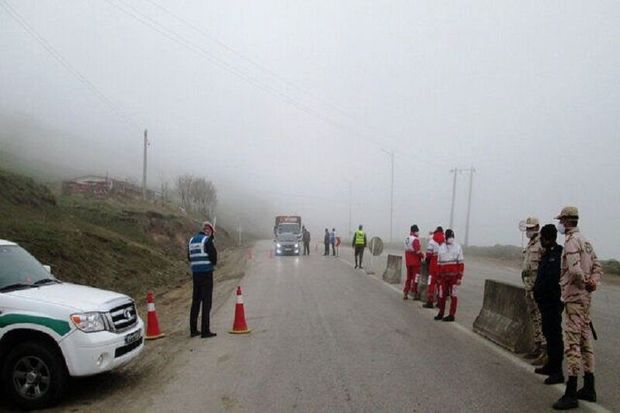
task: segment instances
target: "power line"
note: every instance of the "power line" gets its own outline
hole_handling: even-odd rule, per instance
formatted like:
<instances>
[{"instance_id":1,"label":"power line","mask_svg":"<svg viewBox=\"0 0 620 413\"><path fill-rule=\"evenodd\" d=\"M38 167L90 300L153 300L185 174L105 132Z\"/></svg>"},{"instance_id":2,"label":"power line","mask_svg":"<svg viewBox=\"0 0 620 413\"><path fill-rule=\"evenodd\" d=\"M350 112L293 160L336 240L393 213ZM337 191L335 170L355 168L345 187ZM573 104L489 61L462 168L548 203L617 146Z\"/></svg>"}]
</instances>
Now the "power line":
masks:
<instances>
[{"instance_id":1,"label":"power line","mask_svg":"<svg viewBox=\"0 0 620 413\"><path fill-rule=\"evenodd\" d=\"M138 127L135 121L127 116L115 103L102 92L90 81L76 69L71 65L69 61L65 58L42 36L29 24L27 20L16 11L14 7L10 5L7 1L0 0L0 4L7 12L24 30L25 32L41 46L62 66L75 78L81 83L98 99L125 122L134 127Z\"/></svg>"},{"instance_id":2,"label":"power line","mask_svg":"<svg viewBox=\"0 0 620 413\"><path fill-rule=\"evenodd\" d=\"M309 96L318 102L335 110L352 121L357 123L357 120L345 111L336 105L326 100L307 90L295 83L285 78L266 66L238 51L229 45L198 26L190 21L176 14L169 9L163 6L156 1L152 0L144 0L196 32L216 43L230 53L249 63L253 66L268 74L290 88Z\"/></svg>"},{"instance_id":3,"label":"power line","mask_svg":"<svg viewBox=\"0 0 620 413\"><path fill-rule=\"evenodd\" d=\"M193 52L201 55L213 64L227 72L232 74L242 79L256 87L273 96L281 99L299 110L324 122L329 124L342 132L346 132L349 128L334 120L311 107L281 91L274 88L249 75L242 70L231 65L202 47L194 44L178 33L166 27L122 0L117 0L116 3L111 0L104 0L109 4L125 14L131 17L175 43ZM366 136L363 139L381 148L385 147L382 143Z\"/></svg>"}]
</instances>

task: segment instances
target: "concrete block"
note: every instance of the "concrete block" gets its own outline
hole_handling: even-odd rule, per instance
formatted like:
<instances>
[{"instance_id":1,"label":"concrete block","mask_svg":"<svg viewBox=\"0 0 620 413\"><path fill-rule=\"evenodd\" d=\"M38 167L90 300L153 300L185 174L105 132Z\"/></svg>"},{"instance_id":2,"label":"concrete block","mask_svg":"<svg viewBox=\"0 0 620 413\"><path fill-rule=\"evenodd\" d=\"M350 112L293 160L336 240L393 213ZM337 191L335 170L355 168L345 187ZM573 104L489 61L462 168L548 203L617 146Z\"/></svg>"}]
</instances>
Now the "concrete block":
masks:
<instances>
[{"instance_id":1,"label":"concrete block","mask_svg":"<svg viewBox=\"0 0 620 413\"><path fill-rule=\"evenodd\" d=\"M485 281L483 306L473 325L473 330L479 334L515 353L521 353L530 352L534 346L531 321L527 309L524 288L499 281L487 279Z\"/></svg>"},{"instance_id":2,"label":"concrete block","mask_svg":"<svg viewBox=\"0 0 620 413\"><path fill-rule=\"evenodd\" d=\"M387 260L387 264L386 269L383 274L383 280L389 283L394 284L401 284L402 264L402 256L394 255L388 255Z\"/></svg>"}]
</instances>

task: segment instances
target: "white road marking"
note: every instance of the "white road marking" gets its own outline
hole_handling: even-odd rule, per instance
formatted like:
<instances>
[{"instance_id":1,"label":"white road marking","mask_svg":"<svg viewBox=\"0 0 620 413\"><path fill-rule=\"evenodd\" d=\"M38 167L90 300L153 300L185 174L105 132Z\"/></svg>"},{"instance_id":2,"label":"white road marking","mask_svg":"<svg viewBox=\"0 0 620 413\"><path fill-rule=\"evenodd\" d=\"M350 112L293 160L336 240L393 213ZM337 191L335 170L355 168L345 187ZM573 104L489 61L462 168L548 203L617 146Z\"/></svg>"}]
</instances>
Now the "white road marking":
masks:
<instances>
[{"instance_id":1,"label":"white road marking","mask_svg":"<svg viewBox=\"0 0 620 413\"><path fill-rule=\"evenodd\" d=\"M461 324L455 322L451 324L460 331L499 355L510 361L519 368L526 371L543 383L545 376L539 375L533 372L534 367L520 358L474 332ZM580 407L596 413L611 413L613 412L598 404L580 400ZM384 286L401 295L402 293L400 287L387 283L380 279L364 271L363 273L369 278L380 283ZM565 387L563 383L550 386L557 390L560 395L564 394ZM354 264L340 257L339 258L340 261L354 268ZM434 314L420 307L418 310L423 309L422 313L426 313L430 317Z\"/></svg>"}]
</instances>

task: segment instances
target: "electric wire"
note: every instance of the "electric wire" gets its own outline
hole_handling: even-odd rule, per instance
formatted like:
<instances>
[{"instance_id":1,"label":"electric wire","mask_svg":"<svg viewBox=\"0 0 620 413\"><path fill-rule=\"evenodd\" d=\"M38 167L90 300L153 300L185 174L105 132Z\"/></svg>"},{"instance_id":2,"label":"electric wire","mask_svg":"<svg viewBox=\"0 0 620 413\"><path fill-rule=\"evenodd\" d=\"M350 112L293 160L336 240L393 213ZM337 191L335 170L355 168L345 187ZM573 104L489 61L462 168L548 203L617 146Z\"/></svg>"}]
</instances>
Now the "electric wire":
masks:
<instances>
[{"instance_id":1,"label":"electric wire","mask_svg":"<svg viewBox=\"0 0 620 413\"><path fill-rule=\"evenodd\" d=\"M42 36L31 26L28 22L8 1L0 0L0 5L8 14L13 20L17 22L28 35L47 51L49 55L53 58L70 74L81 83L102 103L126 123L134 127L139 128L136 122L125 114L115 103L102 92L87 78L71 65L71 63L62 55Z\"/></svg>"},{"instance_id":2,"label":"electric wire","mask_svg":"<svg viewBox=\"0 0 620 413\"><path fill-rule=\"evenodd\" d=\"M133 7L123 0L105 0L108 4L136 20L145 26L158 33L175 43L189 50L202 56L221 69L238 77L269 94L275 97L279 98L303 112L324 122L341 131L347 139L352 137L346 133L350 128L316 110L310 106L292 97L287 94L264 83L241 70L231 65L204 48L193 43L186 38ZM363 139L381 148L386 145L369 137Z\"/></svg>"}]
</instances>

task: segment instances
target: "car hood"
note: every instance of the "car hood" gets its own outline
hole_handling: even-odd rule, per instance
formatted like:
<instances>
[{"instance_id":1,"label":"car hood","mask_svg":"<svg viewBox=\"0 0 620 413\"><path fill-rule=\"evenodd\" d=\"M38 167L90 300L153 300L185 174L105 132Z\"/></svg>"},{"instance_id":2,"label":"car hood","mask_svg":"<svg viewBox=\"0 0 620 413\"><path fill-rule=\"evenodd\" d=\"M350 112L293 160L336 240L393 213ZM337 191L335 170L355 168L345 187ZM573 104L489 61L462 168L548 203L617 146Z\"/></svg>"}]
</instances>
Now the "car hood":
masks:
<instances>
[{"instance_id":1,"label":"car hood","mask_svg":"<svg viewBox=\"0 0 620 413\"><path fill-rule=\"evenodd\" d=\"M106 311L120 304L125 303L131 299L126 295L114 292L91 287L67 283L62 283L58 284L51 284L38 287L10 292L12 296L22 299L55 305L80 311Z\"/></svg>"}]
</instances>

